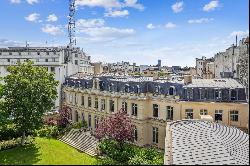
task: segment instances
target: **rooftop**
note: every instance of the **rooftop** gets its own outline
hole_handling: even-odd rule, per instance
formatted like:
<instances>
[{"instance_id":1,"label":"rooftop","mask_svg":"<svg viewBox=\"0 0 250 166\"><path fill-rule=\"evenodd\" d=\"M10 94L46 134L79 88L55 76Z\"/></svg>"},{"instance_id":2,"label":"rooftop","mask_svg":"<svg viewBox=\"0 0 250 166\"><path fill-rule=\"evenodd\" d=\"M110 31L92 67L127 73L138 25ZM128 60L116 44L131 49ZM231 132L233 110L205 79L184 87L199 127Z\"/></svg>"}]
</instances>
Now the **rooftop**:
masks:
<instances>
[{"instance_id":1,"label":"rooftop","mask_svg":"<svg viewBox=\"0 0 250 166\"><path fill-rule=\"evenodd\" d=\"M197 165L195 164L203 165L214 164L212 165L237 164L249 165L249 135L240 130L236 128L222 125L218 123L196 120L184 120L171 123L168 123L167 129L167 133L171 133L171 138L166 140L166 145L170 145L166 149L165 156L165 164L186 165Z\"/></svg>"}]
</instances>

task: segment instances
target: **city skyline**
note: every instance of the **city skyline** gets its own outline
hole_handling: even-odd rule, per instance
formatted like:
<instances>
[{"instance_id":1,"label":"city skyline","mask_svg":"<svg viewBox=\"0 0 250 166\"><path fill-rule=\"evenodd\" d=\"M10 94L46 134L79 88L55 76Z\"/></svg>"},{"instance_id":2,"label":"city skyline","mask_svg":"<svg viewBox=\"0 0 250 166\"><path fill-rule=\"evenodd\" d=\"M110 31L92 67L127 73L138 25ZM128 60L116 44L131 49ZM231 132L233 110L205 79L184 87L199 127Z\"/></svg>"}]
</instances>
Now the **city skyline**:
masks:
<instances>
[{"instance_id":1,"label":"city skyline","mask_svg":"<svg viewBox=\"0 0 250 166\"><path fill-rule=\"evenodd\" d=\"M157 2L138 0L127 0L123 1L115 0L76 0L77 7L76 16L76 28L77 46L81 47L88 54L92 57L93 61L99 61L112 62L123 61L136 62L138 65L143 64L157 64L157 59L161 59L163 65L174 66L195 66L195 58L203 56L212 57L219 51L223 51L234 43L236 34L238 35L238 40L249 35L249 30L248 23L249 18L248 13L248 0L237 1L233 0L207 0L194 2L186 0L181 1L171 0L158 0ZM68 43L67 27L68 1L54 0L5 0L0 2L2 12L0 15L2 21L0 41L0 47L17 46L24 46L27 40L31 46L59 45L64 46Z\"/></svg>"}]
</instances>

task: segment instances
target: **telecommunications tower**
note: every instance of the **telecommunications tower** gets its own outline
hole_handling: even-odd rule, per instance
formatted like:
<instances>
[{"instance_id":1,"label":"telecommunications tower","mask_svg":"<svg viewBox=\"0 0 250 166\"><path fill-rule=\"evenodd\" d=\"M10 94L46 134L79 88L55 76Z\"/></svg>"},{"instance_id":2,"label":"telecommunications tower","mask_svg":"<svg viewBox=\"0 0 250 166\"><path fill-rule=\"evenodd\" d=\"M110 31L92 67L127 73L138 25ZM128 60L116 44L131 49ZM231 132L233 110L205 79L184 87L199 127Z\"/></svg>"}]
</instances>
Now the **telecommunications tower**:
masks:
<instances>
[{"instance_id":1,"label":"telecommunications tower","mask_svg":"<svg viewBox=\"0 0 250 166\"><path fill-rule=\"evenodd\" d=\"M76 45L75 30L75 10L76 12L75 4L75 0L69 0L69 13L68 20L69 18L68 23L68 31L69 43L69 47L72 48L74 44L75 45Z\"/></svg>"}]
</instances>

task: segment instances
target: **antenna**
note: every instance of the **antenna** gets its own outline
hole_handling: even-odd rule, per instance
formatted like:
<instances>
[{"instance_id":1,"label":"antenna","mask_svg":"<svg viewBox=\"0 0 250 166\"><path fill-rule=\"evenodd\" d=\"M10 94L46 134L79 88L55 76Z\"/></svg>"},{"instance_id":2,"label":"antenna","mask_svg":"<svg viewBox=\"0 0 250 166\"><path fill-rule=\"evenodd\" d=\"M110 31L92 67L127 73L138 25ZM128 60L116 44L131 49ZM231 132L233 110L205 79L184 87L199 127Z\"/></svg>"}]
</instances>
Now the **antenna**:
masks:
<instances>
[{"instance_id":1,"label":"antenna","mask_svg":"<svg viewBox=\"0 0 250 166\"><path fill-rule=\"evenodd\" d=\"M68 26L68 32L69 42L69 46L72 47L74 45L76 45L75 32L75 9L76 11L75 4L75 0L69 0L69 14L68 19L69 17Z\"/></svg>"}]
</instances>

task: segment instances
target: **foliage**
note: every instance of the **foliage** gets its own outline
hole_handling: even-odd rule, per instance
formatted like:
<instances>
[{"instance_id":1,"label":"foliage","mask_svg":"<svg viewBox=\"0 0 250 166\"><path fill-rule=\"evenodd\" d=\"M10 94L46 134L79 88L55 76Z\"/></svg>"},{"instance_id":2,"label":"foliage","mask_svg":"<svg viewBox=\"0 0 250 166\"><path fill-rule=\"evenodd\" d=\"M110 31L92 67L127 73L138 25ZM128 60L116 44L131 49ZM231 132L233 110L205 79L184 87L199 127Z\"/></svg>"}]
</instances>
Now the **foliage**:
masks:
<instances>
[{"instance_id":1,"label":"foliage","mask_svg":"<svg viewBox=\"0 0 250 166\"><path fill-rule=\"evenodd\" d=\"M162 165L164 161L163 162L164 158L163 160L163 154L162 154L155 149L151 148L146 148L148 149L140 148L142 149L136 151L135 156L129 158L131 159L128 162L129 165Z\"/></svg>"},{"instance_id":2,"label":"foliage","mask_svg":"<svg viewBox=\"0 0 250 166\"><path fill-rule=\"evenodd\" d=\"M44 137L53 138L51 137L56 138L59 134L58 127L56 126L48 125L44 125L43 128L39 129L40 130L35 131L34 135L37 136L42 137Z\"/></svg>"},{"instance_id":3,"label":"foliage","mask_svg":"<svg viewBox=\"0 0 250 166\"><path fill-rule=\"evenodd\" d=\"M87 126L87 122L86 121L82 121L80 122L76 122L71 125L72 128L77 129L86 128Z\"/></svg>"},{"instance_id":4,"label":"foliage","mask_svg":"<svg viewBox=\"0 0 250 166\"><path fill-rule=\"evenodd\" d=\"M29 131L33 131L40 128L43 124L42 117L45 112L50 111L53 106L54 106L54 102L57 96L57 92L56 87L58 85L58 81L55 81L53 73L49 73L45 68L41 67L33 66L33 61L29 61L26 63L20 64L19 62L17 66L10 66L6 69L10 74L3 78L5 84L3 85L4 107L8 114L12 116L13 122L19 130L23 132L22 141L23 146L25 139L25 133Z\"/></svg>"},{"instance_id":5,"label":"foliage","mask_svg":"<svg viewBox=\"0 0 250 166\"><path fill-rule=\"evenodd\" d=\"M105 160L103 161L105 162L111 159L114 161L112 162L118 162L122 164L137 165L147 164L148 165L162 165L163 163L163 154L157 151L156 149L152 148L141 148L131 144L127 143L124 144L123 148L120 148L119 143L114 140L107 139L100 141L99 147L102 154L102 155L107 156Z\"/></svg>"},{"instance_id":6,"label":"foliage","mask_svg":"<svg viewBox=\"0 0 250 166\"><path fill-rule=\"evenodd\" d=\"M57 125L57 120L52 119L54 118L49 118L49 119L44 121L45 126L46 125L50 125L54 126Z\"/></svg>"},{"instance_id":7,"label":"foliage","mask_svg":"<svg viewBox=\"0 0 250 166\"><path fill-rule=\"evenodd\" d=\"M14 138L9 140L5 140L0 142L0 151L1 151L13 148L18 146L19 144L20 146L21 140L20 136L19 138ZM26 144L31 144L33 142L33 138L32 137L28 137L28 140L27 138Z\"/></svg>"},{"instance_id":8,"label":"foliage","mask_svg":"<svg viewBox=\"0 0 250 166\"><path fill-rule=\"evenodd\" d=\"M72 111L70 107L66 106L67 107L63 107L60 111L59 109L59 119L57 123L58 123L58 124L61 128L65 128L69 123L70 125L70 118Z\"/></svg>"},{"instance_id":9,"label":"foliage","mask_svg":"<svg viewBox=\"0 0 250 166\"><path fill-rule=\"evenodd\" d=\"M11 124L10 124L6 126L5 127L0 129L0 141L3 140L9 140L13 138L17 138L21 136L23 134L15 128L15 125Z\"/></svg>"},{"instance_id":10,"label":"foliage","mask_svg":"<svg viewBox=\"0 0 250 166\"><path fill-rule=\"evenodd\" d=\"M100 160L94 157L88 155L84 153L80 152L74 148L58 140L54 139L41 138L37 137L35 140L34 144L30 144L26 146L22 147L23 146L19 146L15 148L3 151L0 151L0 165L73 165L71 164L78 165L90 165L94 164L95 165L100 164Z\"/></svg>"},{"instance_id":11,"label":"foliage","mask_svg":"<svg viewBox=\"0 0 250 166\"><path fill-rule=\"evenodd\" d=\"M116 161L109 157L107 157L105 158L101 161L102 166L103 165L119 165L119 162Z\"/></svg>"},{"instance_id":12,"label":"foliage","mask_svg":"<svg viewBox=\"0 0 250 166\"><path fill-rule=\"evenodd\" d=\"M115 113L112 117L105 119L99 123L98 124L96 130L96 137L99 139L104 138L108 138L116 140L119 144L121 147L125 142L126 141L133 141L134 139L134 126L133 126L131 121L128 117L126 113L121 109L119 112Z\"/></svg>"}]
</instances>

